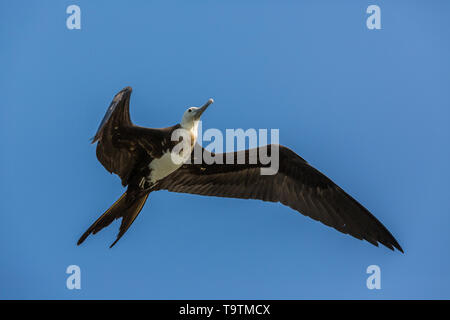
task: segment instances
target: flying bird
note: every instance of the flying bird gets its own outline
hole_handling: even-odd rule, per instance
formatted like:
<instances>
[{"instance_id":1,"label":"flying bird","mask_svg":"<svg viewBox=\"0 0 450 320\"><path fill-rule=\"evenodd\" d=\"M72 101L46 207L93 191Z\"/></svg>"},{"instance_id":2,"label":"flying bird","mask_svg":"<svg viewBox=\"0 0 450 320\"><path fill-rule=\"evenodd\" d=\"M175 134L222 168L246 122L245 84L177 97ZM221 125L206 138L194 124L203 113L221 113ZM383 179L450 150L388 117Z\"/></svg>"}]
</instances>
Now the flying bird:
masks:
<instances>
[{"instance_id":1,"label":"flying bird","mask_svg":"<svg viewBox=\"0 0 450 320\"><path fill-rule=\"evenodd\" d=\"M88 228L78 241L78 246L91 234L95 234L112 223L115 219L122 218L118 235L111 247L123 236L139 214L151 192L161 190L210 196L260 200L272 202L279 202L307 216L339 231L361 240L365 240L376 246L380 243L392 250L396 249L403 252L402 248L386 227L365 208L327 177L309 164L304 159L288 148L280 145L269 145L247 150L217 154L208 151L197 144L197 130L201 115L214 102L211 98L201 107L191 107L185 111L179 124L165 128L145 128L134 125L130 119L129 106L132 87L126 87L115 95L91 143L97 143L96 154L99 161L109 172L117 174L126 190L122 196ZM172 135L176 129L186 130L191 136L190 161L181 162L174 161L171 154L178 142L171 139ZM259 154L270 154L277 147L280 165L276 174L262 175L260 170L268 166L260 158ZM231 165L224 159L244 157L248 159L256 150L257 160L251 163L235 161ZM208 156L224 160L211 163L204 160ZM192 152L196 148L202 148L200 153Z\"/></svg>"}]
</instances>

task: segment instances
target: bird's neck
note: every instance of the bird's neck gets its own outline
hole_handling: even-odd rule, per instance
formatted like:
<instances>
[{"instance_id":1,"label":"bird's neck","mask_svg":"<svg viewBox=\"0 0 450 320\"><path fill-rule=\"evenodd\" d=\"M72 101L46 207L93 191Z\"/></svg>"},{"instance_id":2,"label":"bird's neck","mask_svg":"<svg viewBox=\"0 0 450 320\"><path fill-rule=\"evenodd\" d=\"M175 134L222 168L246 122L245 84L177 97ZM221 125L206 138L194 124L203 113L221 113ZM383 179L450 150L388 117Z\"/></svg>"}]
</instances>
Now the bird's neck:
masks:
<instances>
[{"instance_id":1,"label":"bird's neck","mask_svg":"<svg viewBox=\"0 0 450 320\"><path fill-rule=\"evenodd\" d=\"M194 145L197 139L198 133L199 120L195 120L197 121L191 121L187 123L183 123L183 121L180 125L182 129L189 131L191 138L191 144Z\"/></svg>"}]
</instances>

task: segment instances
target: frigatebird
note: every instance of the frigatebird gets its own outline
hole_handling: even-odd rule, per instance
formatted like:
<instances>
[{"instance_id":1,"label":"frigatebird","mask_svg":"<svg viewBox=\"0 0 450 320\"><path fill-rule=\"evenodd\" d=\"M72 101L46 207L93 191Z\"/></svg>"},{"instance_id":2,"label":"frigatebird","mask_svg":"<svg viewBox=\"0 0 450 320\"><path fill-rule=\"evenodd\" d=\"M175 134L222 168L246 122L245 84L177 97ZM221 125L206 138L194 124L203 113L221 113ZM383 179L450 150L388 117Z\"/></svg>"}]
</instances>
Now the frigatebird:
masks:
<instances>
[{"instance_id":1,"label":"frigatebird","mask_svg":"<svg viewBox=\"0 0 450 320\"><path fill-rule=\"evenodd\" d=\"M363 206L328 178L287 147L272 144L258 147L257 160L252 162L233 161L233 165L222 159L245 157L247 160L255 149L250 149L233 152L214 154L196 144L198 123L202 114L213 102L212 98L201 107L191 107L185 111L180 123L166 128L145 128L134 125L130 119L129 106L132 87L126 87L115 95L92 141L97 142L96 155L101 164L111 173L117 174L121 179L122 185L128 187L124 194L88 228L78 241L79 246L91 233L95 234L118 218L122 218L119 232L116 239L110 247L114 246L138 216L151 192L161 190L210 196L260 200L272 202L279 202L307 216L339 231L361 240L365 240L376 246L380 243L392 250L397 249L402 252L402 248L386 227ZM177 142L171 138L176 129L185 129L191 136L189 156L191 161L177 162L170 156ZM260 170L268 165L261 160L259 154L270 154L275 146L278 150L279 168L276 174L262 175ZM210 163L208 156L223 160ZM193 152L194 148L202 148L200 153Z\"/></svg>"}]
</instances>

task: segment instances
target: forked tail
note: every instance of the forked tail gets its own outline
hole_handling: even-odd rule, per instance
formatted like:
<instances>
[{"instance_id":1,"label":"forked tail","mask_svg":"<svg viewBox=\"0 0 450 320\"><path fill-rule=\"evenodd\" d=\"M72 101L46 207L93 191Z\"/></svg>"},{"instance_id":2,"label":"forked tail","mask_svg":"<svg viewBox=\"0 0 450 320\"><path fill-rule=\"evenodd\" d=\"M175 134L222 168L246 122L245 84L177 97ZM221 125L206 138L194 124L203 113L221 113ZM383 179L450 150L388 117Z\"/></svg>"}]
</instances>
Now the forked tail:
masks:
<instances>
[{"instance_id":1,"label":"forked tail","mask_svg":"<svg viewBox=\"0 0 450 320\"><path fill-rule=\"evenodd\" d=\"M113 247L128 229L134 221L142 209L148 197L149 192L136 196L129 196L126 191L109 209L98 218L80 238L77 243L79 246L91 233L95 234L112 223L115 219L122 218L120 229L116 239L109 248Z\"/></svg>"}]
</instances>

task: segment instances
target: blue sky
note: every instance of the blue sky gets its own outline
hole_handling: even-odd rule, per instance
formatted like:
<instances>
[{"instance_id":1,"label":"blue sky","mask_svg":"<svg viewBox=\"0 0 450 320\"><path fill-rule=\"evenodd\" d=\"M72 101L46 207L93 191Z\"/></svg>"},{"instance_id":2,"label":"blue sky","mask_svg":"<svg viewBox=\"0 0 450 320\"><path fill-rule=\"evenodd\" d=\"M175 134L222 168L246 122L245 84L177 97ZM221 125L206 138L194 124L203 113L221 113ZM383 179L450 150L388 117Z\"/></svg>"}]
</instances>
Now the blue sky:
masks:
<instances>
[{"instance_id":1,"label":"blue sky","mask_svg":"<svg viewBox=\"0 0 450 320\"><path fill-rule=\"evenodd\" d=\"M183 1L2 1L0 5L0 86L1 98L0 119L1 148L0 299L230 299L337 299L450 298L449 212L450 141L450 30L448 26L449 1L433 1ZM204 116L203 128L279 128L281 144L289 146L366 206L393 233L407 253L403 254L375 247L338 232L278 204L177 194L163 191L152 194L136 222L113 249L107 249L118 231L118 221L77 248L76 241L89 225L123 193L118 177L108 174L95 157L95 147L89 143L114 94L125 86L132 86L131 115L135 124L159 128L177 123L188 106L200 105L212 96L216 102ZM367 30L365 9L371 4L380 5L382 30ZM66 29L66 7L72 4L81 6L81 30ZM73 264L81 266L81 290L66 289L66 267ZM373 263L381 267L381 290L366 289L366 268Z\"/></svg>"}]
</instances>

